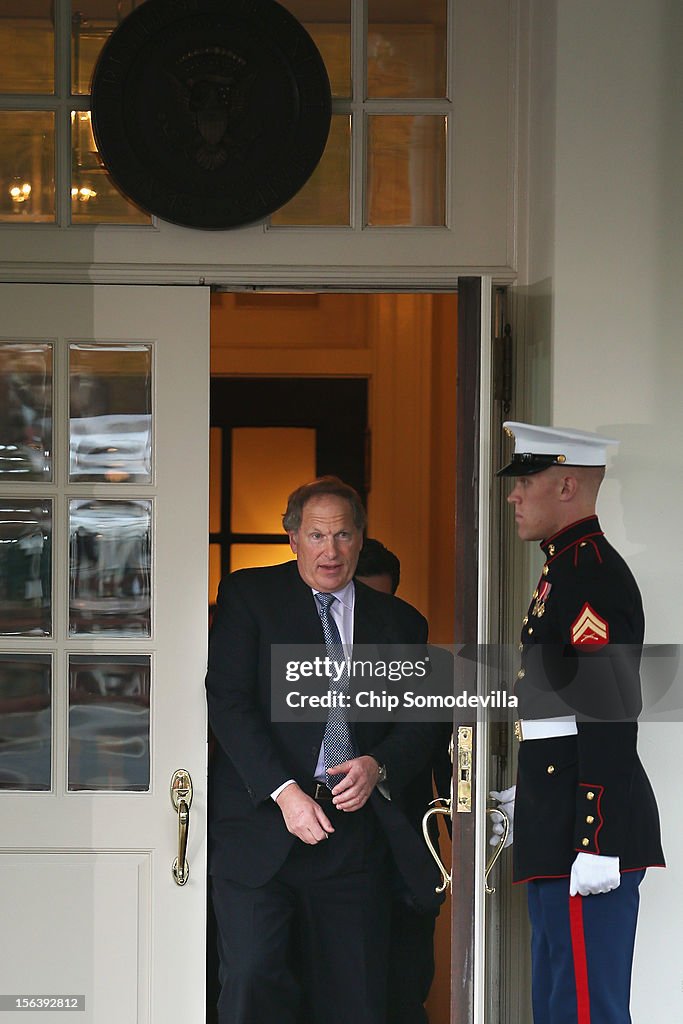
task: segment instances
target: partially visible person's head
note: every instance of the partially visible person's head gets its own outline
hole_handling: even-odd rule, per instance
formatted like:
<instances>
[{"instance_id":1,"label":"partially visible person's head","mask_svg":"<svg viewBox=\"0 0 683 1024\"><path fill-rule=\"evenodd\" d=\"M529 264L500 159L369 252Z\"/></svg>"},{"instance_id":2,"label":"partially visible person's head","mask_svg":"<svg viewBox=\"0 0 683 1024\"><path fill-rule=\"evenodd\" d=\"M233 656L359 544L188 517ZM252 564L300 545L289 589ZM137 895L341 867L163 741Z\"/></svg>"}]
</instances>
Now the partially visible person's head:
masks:
<instances>
[{"instance_id":1,"label":"partially visible person's head","mask_svg":"<svg viewBox=\"0 0 683 1024\"><path fill-rule=\"evenodd\" d=\"M366 538L360 553L355 574L356 579L377 590L390 594L395 594L400 581L400 562L397 556L378 540L371 538Z\"/></svg>"},{"instance_id":2,"label":"partially visible person's head","mask_svg":"<svg viewBox=\"0 0 683 1024\"><path fill-rule=\"evenodd\" d=\"M498 472L499 476L514 477L514 484L507 500L514 506L518 534L522 540L543 540L581 519L594 514L598 492L605 473L606 447L619 443L613 439L574 429L548 427L516 422L504 423L506 431L515 438L515 449L510 463Z\"/></svg>"},{"instance_id":3,"label":"partially visible person's head","mask_svg":"<svg viewBox=\"0 0 683 1024\"><path fill-rule=\"evenodd\" d=\"M361 499L355 490L336 477L329 476L319 478L298 488L290 495L282 523L289 536L291 548L297 557L298 569L303 580L314 589L323 592L331 592L342 589L353 577L362 544L366 518Z\"/></svg>"}]
</instances>

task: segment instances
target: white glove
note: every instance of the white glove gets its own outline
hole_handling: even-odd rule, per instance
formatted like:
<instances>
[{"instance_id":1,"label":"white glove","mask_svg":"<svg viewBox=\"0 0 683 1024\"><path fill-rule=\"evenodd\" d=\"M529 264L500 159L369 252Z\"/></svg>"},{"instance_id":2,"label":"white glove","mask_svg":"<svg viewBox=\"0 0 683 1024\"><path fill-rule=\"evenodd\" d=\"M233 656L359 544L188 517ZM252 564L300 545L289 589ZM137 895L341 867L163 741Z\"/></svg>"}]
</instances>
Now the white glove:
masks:
<instances>
[{"instance_id":1,"label":"white glove","mask_svg":"<svg viewBox=\"0 0 683 1024\"><path fill-rule=\"evenodd\" d=\"M509 831L504 844L504 848L509 847L513 842L513 827L516 786L513 786L503 791L490 791L490 796L494 799L498 801L500 810L507 816L509 823ZM492 834L489 840L490 846L496 846L501 842L501 838L504 832L504 824L502 814L495 817L492 813Z\"/></svg>"},{"instance_id":2,"label":"white glove","mask_svg":"<svg viewBox=\"0 0 683 1024\"><path fill-rule=\"evenodd\" d=\"M617 888L620 884L620 866L619 857L596 855L579 852L576 857L571 869L570 880L570 896L580 895L585 896L609 892Z\"/></svg>"}]
</instances>

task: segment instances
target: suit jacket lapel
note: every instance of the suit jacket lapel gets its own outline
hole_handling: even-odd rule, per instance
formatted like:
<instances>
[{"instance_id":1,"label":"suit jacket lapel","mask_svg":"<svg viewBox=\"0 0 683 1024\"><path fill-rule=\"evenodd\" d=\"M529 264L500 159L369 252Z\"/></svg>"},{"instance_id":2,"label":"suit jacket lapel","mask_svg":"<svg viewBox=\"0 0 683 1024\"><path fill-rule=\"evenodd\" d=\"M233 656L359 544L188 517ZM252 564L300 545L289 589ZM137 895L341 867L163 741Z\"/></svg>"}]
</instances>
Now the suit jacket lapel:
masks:
<instances>
[{"instance_id":1,"label":"suit jacket lapel","mask_svg":"<svg viewBox=\"0 0 683 1024\"><path fill-rule=\"evenodd\" d=\"M288 573L282 610L283 614L291 624L291 631L292 643L325 645L321 619L316 608L315 599L311 589L300 576L295 560L286 564L291 567Z\"/></svg>"}]
</instances>

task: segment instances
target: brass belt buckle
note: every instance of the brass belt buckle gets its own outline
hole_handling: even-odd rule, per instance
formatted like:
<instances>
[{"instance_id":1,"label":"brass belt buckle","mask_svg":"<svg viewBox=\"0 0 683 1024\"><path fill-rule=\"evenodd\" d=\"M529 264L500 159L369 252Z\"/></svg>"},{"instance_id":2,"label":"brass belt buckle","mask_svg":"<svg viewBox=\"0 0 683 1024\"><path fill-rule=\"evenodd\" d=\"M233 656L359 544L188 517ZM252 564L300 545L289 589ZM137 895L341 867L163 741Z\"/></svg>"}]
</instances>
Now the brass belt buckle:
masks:
<instances>
[{"instance_id":1,"label":"brass belt buckle","mask_svg":"<svg viewBox=\"0 0 683 1024\"><path fill-rule=\"evenodd\" d=\"M521 720L514 720L514 735L517 741L521 743L523 741L522 726Z\"/></svg>"}]
</instances>

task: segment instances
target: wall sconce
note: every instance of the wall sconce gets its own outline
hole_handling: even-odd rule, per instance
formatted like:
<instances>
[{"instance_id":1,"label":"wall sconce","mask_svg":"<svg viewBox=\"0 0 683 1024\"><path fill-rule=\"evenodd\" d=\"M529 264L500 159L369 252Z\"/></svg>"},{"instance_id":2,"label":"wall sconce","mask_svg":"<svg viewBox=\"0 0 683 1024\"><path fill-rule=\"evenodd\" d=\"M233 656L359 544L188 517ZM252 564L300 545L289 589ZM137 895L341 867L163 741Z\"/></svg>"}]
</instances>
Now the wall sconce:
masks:
<instances>
[{"instance_id":1,"label":"wall sconce","mask_svg":"<svg viewBox=\"0 0 683 1024\"><path fill-rule=\"evenodd\" d=\"M82 187L72 187L71 194L72 201L87 202L91 199L97 196L97 192L88 186L84 186Z\"/></svg>"},{"instance_id":2,"label":"wall sconce","mask_svg":"<svg viewBox=\"0 0 683 1024\"><path fill-rule=\"evenodd\" d=\"M19 176L12 178L12 182L8 190L13 204L20 204L25 202L30 198L32 190L31 184L23 180Z\"/></svg>"}]
</instances>

